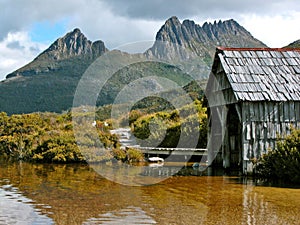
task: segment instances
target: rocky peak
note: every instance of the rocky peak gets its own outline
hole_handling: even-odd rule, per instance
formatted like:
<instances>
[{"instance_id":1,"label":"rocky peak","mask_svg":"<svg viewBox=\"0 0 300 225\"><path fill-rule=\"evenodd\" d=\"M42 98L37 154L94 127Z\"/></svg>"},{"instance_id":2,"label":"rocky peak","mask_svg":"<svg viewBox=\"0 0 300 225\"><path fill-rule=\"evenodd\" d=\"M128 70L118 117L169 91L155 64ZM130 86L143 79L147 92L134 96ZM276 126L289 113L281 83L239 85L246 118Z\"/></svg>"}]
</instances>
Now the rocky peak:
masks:
<instances>
[{"instance_id":1,"label":"rocky peak","mask_svg":"<svg viewBox=\"0 0 300 225\"><path fill-rule=\"evenodd\" d=\"M159 41L169 41L173 43L181 43L180 34L182 34L182 28L181 30L182 25L181 24L177 17L173 16L165 22L165 23L158 32L156 36L156 40Z\"/></svg>"},{"instance_id":2,"label":"rocky peak","mask_svg":"<svg viewBox=\"0 0 300 225\"><path fill-rule=\"evenodd\" d=\"M92 41L88 40L82 32L77 28L74 29L74 30L66 34L65 36L58 39L46 50L40 55L46 55L54 60L66 59L71 57L78 56L95 57L99 56L106 51L107 51L103 42L101 41L97 41L93 43Z\"/></svg>"}]
</instances>

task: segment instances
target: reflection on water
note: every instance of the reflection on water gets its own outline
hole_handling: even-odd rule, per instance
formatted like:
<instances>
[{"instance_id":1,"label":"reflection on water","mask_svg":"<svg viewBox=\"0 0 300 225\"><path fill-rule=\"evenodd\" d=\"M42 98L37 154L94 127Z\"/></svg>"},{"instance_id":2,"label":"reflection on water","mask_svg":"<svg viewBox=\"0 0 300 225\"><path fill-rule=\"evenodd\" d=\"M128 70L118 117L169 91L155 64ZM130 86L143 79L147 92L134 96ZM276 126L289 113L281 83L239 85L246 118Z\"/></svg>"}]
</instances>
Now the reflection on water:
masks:
<instances>
[{"instance_id":1,"label":"reflection on water","mask_svg":"<svg viewBox=\"0 0 300 225\"><path fill-rule=\"evenodd\" d=\"M9 181L5 179L3 180L0 179L0 224L54 224L53 220L46 216L41 214L39 210L34 207L34 202L31 200L23 196L18 190L18 189L9 184ZM48 207L45 205L40 205L40 207Z\"/></svg>"},{"instance_id":2,"label":"reflection on water","mask_svg":"<svg viewBox=\"0 0 300 225\"><path fill-rule=\"evenodd\" d=\"M8 164L1 162L0 167L0 224L131 224L241 224L299 224L300 218L300 189L255 186L251 180L240 180L235 177L225 176L206 176L208 172L201 172L190 167L185 168L185 173L193 176L174 176L154 185L133 187L120 185L103 178L87 165L42 165L23 163ZM150 168L142 171L141 175L151 177L152 173L163 177L172 171L172 166Z\"/></svg>"}]
</instances>

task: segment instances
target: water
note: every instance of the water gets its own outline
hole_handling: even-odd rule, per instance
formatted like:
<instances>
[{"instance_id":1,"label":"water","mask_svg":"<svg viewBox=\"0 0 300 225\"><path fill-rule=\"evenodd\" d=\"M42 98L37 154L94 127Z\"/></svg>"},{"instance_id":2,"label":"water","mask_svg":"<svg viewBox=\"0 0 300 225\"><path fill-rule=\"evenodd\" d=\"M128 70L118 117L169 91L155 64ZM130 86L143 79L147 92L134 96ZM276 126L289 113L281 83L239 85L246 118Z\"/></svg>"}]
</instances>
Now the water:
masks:
<instances>
[{"instance_id":1,"label":"water","mask_svg":"<svg viewBox=\"0 0 300 225\"><path fill-rule=\"evenodd\" d=\"M0 167L0 224L107 224L230 224L299 224L300 218L300 189L294 188L288 188L257 186L250 180L245 180L230 176L207 176L190 168L186 168L186 172L191 176L174 176L155 185L135 187L125 186L107 180L99 175L87 165L61 165L17 163L11 164L1 162ZM172 169L165 165L163 168L153 168L162 173L167 170Z\"/></svg>"}]
</instances>

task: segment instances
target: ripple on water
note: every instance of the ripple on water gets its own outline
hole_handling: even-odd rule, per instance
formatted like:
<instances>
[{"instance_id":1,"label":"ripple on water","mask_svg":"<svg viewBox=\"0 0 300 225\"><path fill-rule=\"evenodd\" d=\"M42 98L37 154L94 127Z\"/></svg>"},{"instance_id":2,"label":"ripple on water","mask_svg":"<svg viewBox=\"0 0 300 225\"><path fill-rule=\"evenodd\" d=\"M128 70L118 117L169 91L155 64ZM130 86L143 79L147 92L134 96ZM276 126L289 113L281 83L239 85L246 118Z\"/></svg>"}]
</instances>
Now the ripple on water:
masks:
<instances>
[{"instance_id":1,"label":"ripple on water","mask_svg":"<svg viewBox=\"0 0 300 225\"><path fill-rule=\"evenodd\" d=\"M130 225L137 224L156 224L156 222L154 219L147 215L145 211L138 207L127 207L127 208L116 211L108 212L104 214L100 214L98 218L91 218L82 224L88 225L91 224L100 224L98 223L105 224L114 224L118 225L121 224L126 225L126 224Z\"/></svg>"}]
</instances>

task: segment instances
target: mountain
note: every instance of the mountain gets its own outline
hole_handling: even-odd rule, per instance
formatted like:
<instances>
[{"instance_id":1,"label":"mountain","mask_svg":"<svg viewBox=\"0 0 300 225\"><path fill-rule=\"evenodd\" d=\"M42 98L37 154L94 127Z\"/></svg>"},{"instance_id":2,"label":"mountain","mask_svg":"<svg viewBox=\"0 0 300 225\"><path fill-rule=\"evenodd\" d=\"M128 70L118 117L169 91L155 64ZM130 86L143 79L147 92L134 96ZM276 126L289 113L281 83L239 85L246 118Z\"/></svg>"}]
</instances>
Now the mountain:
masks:
<instances>
[{"instance_id":1,"label":"mountain","mask_svg":"<svg viewBox=\"0 0 300 225\"><path fill-rule=\"evenodd\" d=\"M4 111L9 114L18 113L26 113L38 111L50 111L59 112L72 108L74 95L78 84L82 76L91 65L98 64L102 65L103 73L89 78L89 85L84 90L83 104L88 101L95 90L106 81L104 75L108 70L120 65L122 69L114 73L104 86L97 101L97 105L114 103L114 99L120 91L135 79L141 79L152 74L173 80L179 85L184 86L193 79L198 80L204 80L208 77L214 53L216 46L239 47L267 47L263 43L254 38L248 31L233 20L229 20L210 23L205 23L201 26L190 20L186 20L181 23L176 16L166 21L157 34L154 45L143 54L130 54L118 51L109 51L101 40L93 42L87 39L83 33L77 28L58 39L47 49L39 55L30 63L8 75L6 80L0 82L0 111ZM139 84L142 87L161 91L162 87L156 79L145 80ZM103 68L105 57L98 61L99 56L107 55L113 55ZM161 63L139 63L141 62L157 60ZM128 68L128 64L133 64L132 68ZM99 69L93 68L94 73ZM139 96L138 92L134 95Z\"/></svg>"},{"instance_id":2,"label":"mountain","mask_svg":"<svg viewBox=\"0 0 300 225\"><path fill-rule=\"evenodd\" d=\"M19 69L10 74L8 74L6 78L10 78L20 76L47 75L52 74L64 76L64 75L81 76L86 67L81 65L88 65L92 62L98 57L108 51L103 42L101 41L92 42L86 38L82 32L77 28L71 32L67 33L64 37L58 39L47 49L38 56L30 63ZM73 68L78 64L79 62L79 66L77 68Z\"/></svg>"},{"instance_id":3,"label":"mountain","mask_svg":"<svg viewBox=\"0 0 300 225\"><path fill-rule=\"evenodd\" d=\"M165 60L177 62L184 71L194 76L195 79L204 79L208 77L214 54L217 46L236 47L249 47L253 48L258 47L267 47L264 43L254 38L245 28L240 25L233 19L211 23L206 22L201 26L190 20L185 20L181 23L177 17L172 17L165 22L165 23L158 32L156 36L156 41L154 44L146 53L149 57L154 57Z\"/></svg>"},{"instance_id":4,"label":"mountain","mask_svg":"<svg viewBox=\"0 0 300 225\"><path fill-rule=\"evenodd\" d=\"M297 40L293 42L286 46L284 47L287 48L300 48L300 39L298 40Z\"/></svg>"}]
</instances>

